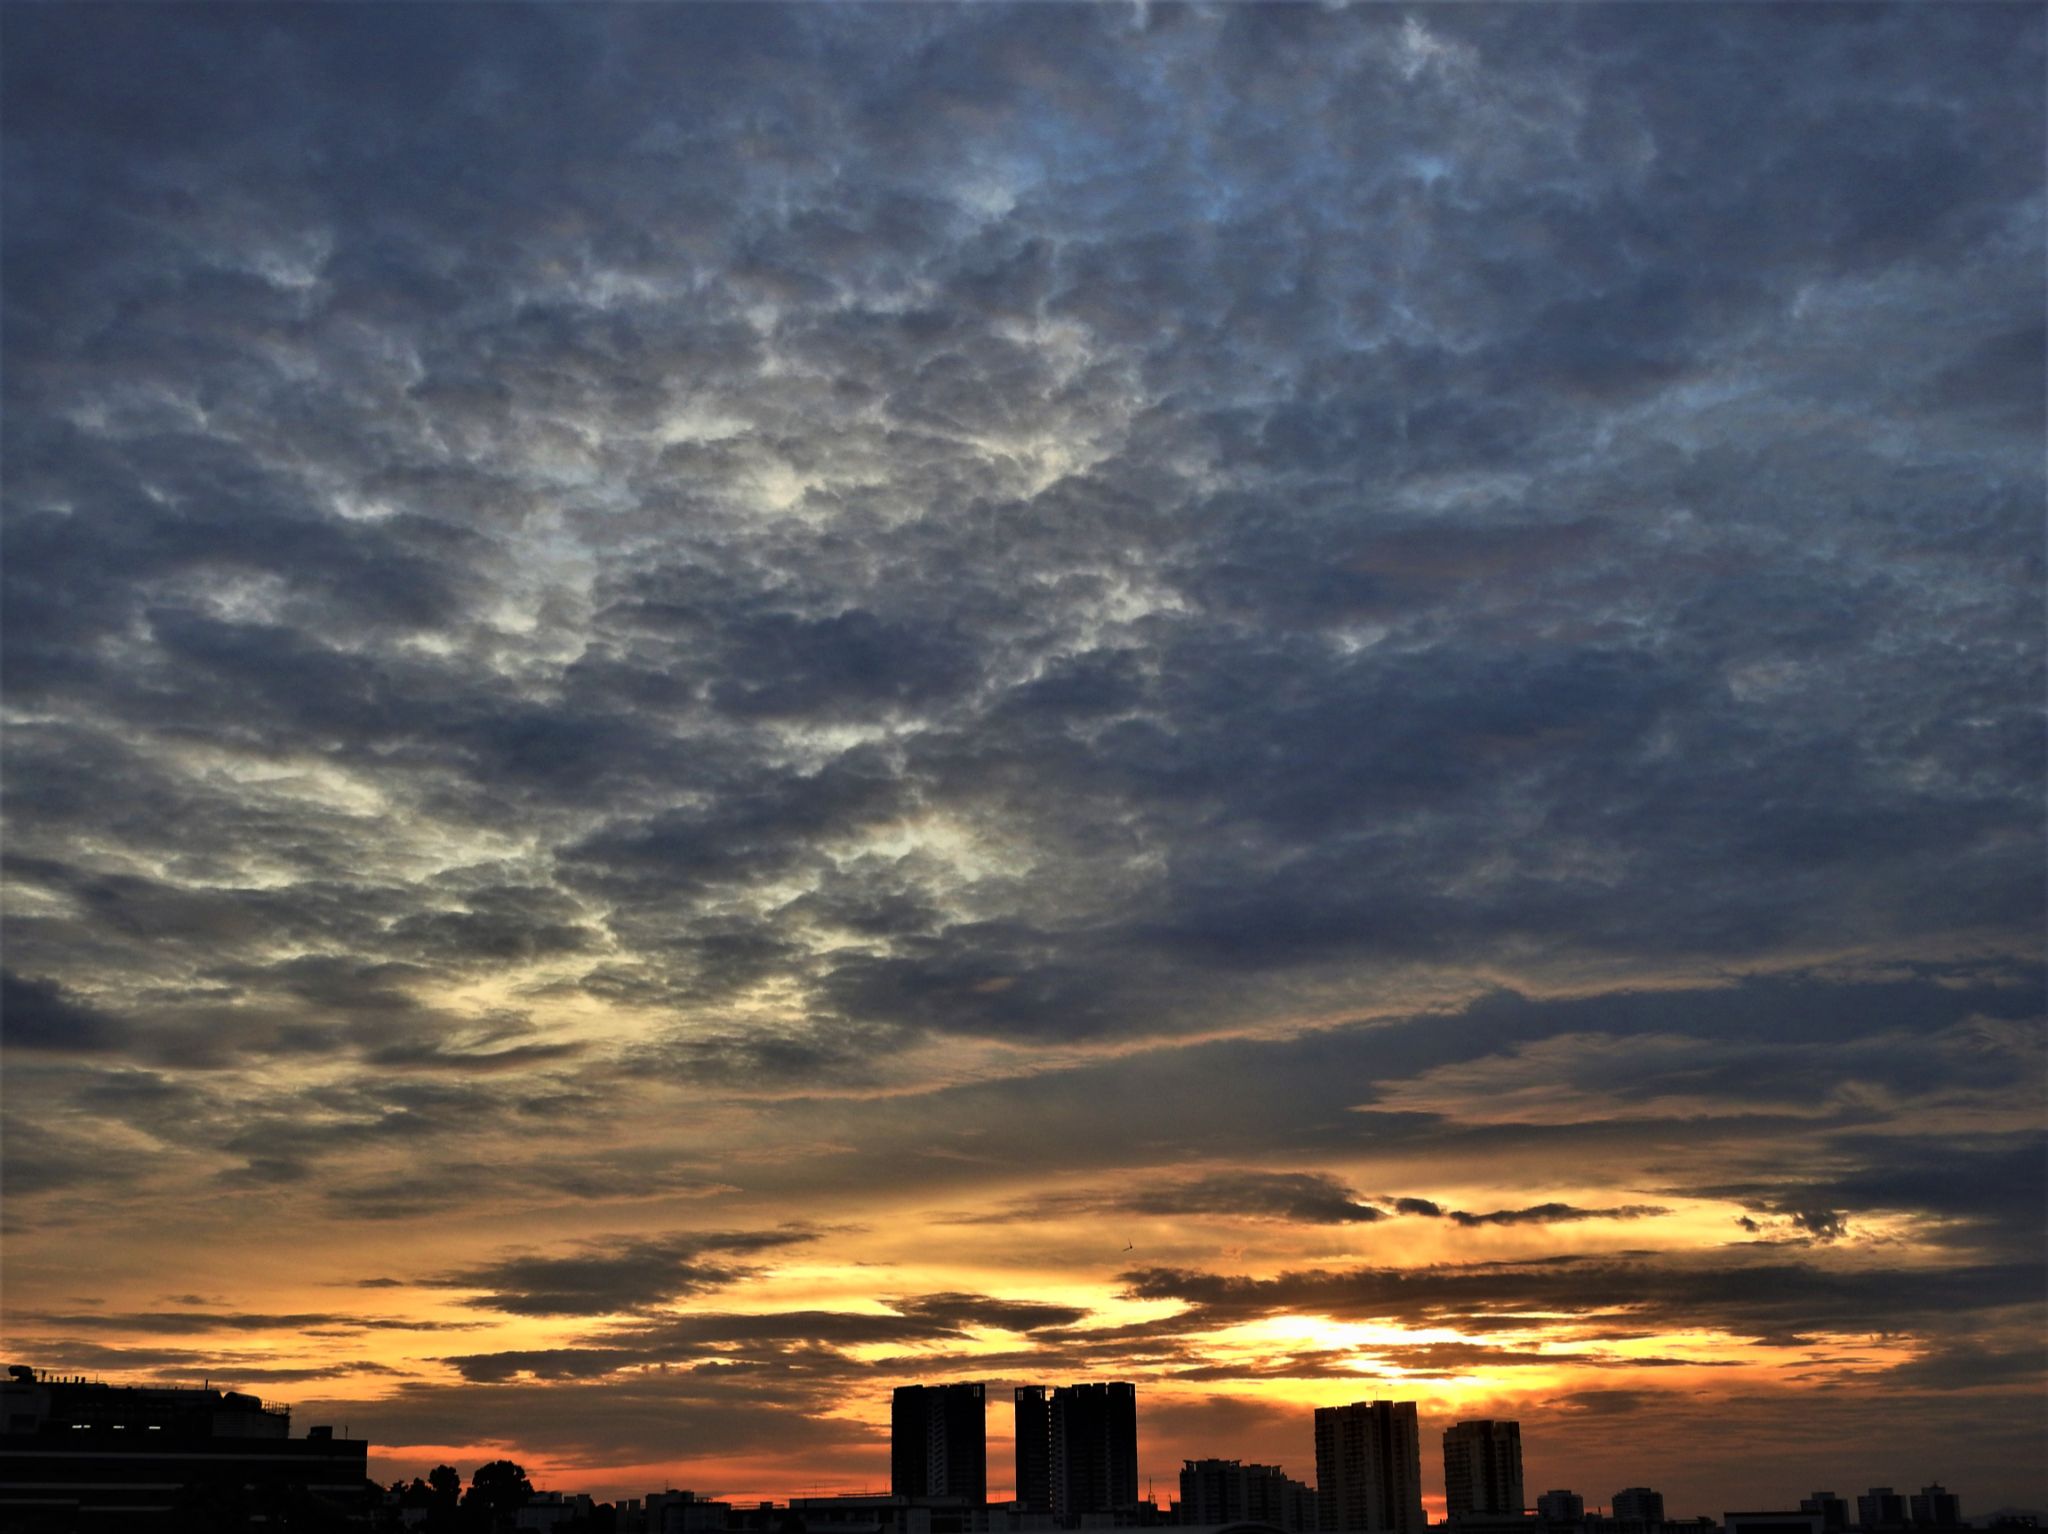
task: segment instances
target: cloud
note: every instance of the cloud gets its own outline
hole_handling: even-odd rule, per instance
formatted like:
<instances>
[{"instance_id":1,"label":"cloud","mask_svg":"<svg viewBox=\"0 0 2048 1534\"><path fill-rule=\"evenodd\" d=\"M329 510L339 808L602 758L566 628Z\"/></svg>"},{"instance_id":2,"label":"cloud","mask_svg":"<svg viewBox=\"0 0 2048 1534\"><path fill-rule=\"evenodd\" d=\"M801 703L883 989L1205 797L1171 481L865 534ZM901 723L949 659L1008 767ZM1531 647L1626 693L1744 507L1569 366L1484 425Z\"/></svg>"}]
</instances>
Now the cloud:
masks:
<instances>
[{"instance_id":1,"label":"cloud","mask_svg":"<svg viewBox=\"0 0 2048 1534\"><path fill-rule=\"evenodd\" d=\"M1026 1333L1036 1332L1046 1328L1071 1326L1089 1315L1085 1308L1036 1301L1005 1299L962 1293L948 1292L895 1299L890 1303L902 1314L958 1327L971 1326Z\"/></svg>"},{"instance_id":2,"label":"cloud","mask_svg":"<svg viewBox=\"0 0 2048 1534\"><path fill-rule=\"evenodd\" d=\"M1317 1172L1215 1172L1198 1178L1156 1182L1126 1191L1087 1191L1026 1199L996 1213L952 1215L952 1224L999 1224L1038 1219L1120 1215L1150 1217L1204 1215L1337 1225L1374 1222L1386 1217L1383 1210L1362 1200L1339 1180Z\"/></svg>"},{"instance_id":3,"label":"cloud","mask_svg":"<svg viewBox=\"0 0 2048 1534\"><path fill-rule=\"evenodd\" d=\"M1575 1223L1588 1220L1635 1220L1669 1213L1669 1209L1654 1205L1627 1205L1602 1208L1582 1208L1563 1203L1551 1202L1519 1209L1506 1209L1477 1214L1459 1210L1445 1211L1443 1217L1463 1226ZM1402 1202L1423 1203L1420 1199Z\"/></svg>"},{"instance_id":4,"label":"cloud","mask_svg":"<svg viewBox=\"0 0 2048 1534\"><path fill-rule=\"evenodd\" d=\"M142 1312L138 1313L85 1311L62 1314L27 1312L21 1318L52 1329L97 1330L164 1335L181 1335L218 1332L300 1332L316 1327L348 1332L373 1331L415 1331L428 1332L469 1329L472 1323L317 1312L277 1314L207 1311Z\"/></svg>"},{"instance_id":5,"label":"cloud","mask_svg":"<svg viewBox=\"0 0 2048 1534\"><path fill-rule=\"evenodd\" d=\"M616 1237L587 1239L569 1256L511 1255L484 1264L438 1274L423 1282L441 1288L484 1291L461 1301L475 1308L529 1316L598 1316L644 1310L679 1297L723 1287L752 1271L748 1265L721 1259L771 1251L816 1240L815 1232L786 1228L779 1231L680 1233L659 1237Z\"/></svg>"},{"instance_id":6,"label":"cloud","mask_svg":"<svg viewBox=\"0 0 2048 1534\"><path fill-rule=\"evenodd\" d=\"M2012 7L1646 10L983 7L422 8L374 25L345 8L19 12L2 69L6 516L0 523L7 729L6 1191L24 1313L81 1311L35 1274L143 1264L154 1287L108 1307L138 1319L170 1288L225 1291L217 1316L303 1312L198 1274L167 1231L292 1231L333 1274L407 1274L481 1318L554 1318L476 1341L484 1426L555 1447L787 1444L846 1466L868 1441L786 1382L865 1346L949 1357L979 1330L1062 1366L1215 1367L1179 1333L1107 1327L1086 1284L1039 1293L1049 1266L1105 1275L1104 1227L1151 1222L1161 1299L1220 1316L1297 1303L1424 1318L1580 1307L1784 1339L1835 1326L1923 1327L2002 1306L2040 1261L2041 889L2041 17ZM973 1239L916 1273L859 1268L927 1217ZM444 1432L453 1396L417 1380L384 1407L391 1431ZM525 1244L481 1257L443 1195L461 1186ZM799 1246L838 1279L783 1294L777 1256ZM714 1297L726 1321L636 1334ZM1220 1254L1255 1235L1269 1266L1234 1276ZM589 1423L541 1416L548 1370Z\"/></svg>"},{"instance_id":7,"label":"cloud","mask_svg":"<svg viewBox=\"0 0 2048 1534\"><path fill-rule=\"evenodd\" d=\"M117 1050L130 1039L130 1030L122 1022L71 1001L57 982L19 977L10 972L0 972L0 1018L5 1018L5 1044L14 1050L90 1054Z\"/></svg>"},{"instance_id":8,"label":"cloud","mask_svg":"<svg viewBox=\"0 0 2048 1534\"><path fill-rule=\"evenodd\" d=\"M1191 1311L1178 1322L1183 1329L1283 1313L1303 1313L1416 1327L1480 1323L1534 1311L1587 1319L1602 1317L1660 1328L1708 1327L1773 1345L1792 1346L1811 1333L1904 1330L1946 1313L1993 1311L2034 1302L2024 1263L1936 1268L1876 1267L1837 1270L1786 1262L1724 1263L1662 1254L1620 1258L1567 1255L1532 1264L1501 1263L1290 1272L1268 1280L1162 1267L1125 1273L1127 1292L1136 1299L1180 1299Z\"/></svg>"}]
</instances>

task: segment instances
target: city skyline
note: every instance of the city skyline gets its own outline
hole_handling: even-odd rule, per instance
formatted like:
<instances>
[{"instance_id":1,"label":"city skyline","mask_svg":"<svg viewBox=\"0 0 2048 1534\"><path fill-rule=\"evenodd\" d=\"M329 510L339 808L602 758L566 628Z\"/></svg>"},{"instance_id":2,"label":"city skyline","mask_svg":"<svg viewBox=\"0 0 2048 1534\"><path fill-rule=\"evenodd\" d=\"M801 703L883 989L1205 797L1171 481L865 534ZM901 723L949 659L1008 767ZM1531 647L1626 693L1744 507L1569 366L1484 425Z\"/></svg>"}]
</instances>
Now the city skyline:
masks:
<instances>
[{"instance_id":1,"label":"city skyline","mask_svg":"<svg viewBox=\"0 0 2048 1534\"><path fill-rule=\"evenodd\" d=\"M2039 1510L2002 1509L1965 1520L1960 1496L1937 1481L1908 1494L1877 1485L1850 1500L1819 1489L1776 1511L1727 1510L1722 1517L1670 1513L1661 1492L1640 1484L1615 1491L1608 1506L1565 1488L1524 1496L1519 1421L1466 1418L1442 1429L1441 1461L1448 1502L1432 1515L1424 1505L1418 1416L1412 1403L1370 1400L1317 1409L1314 1415L1315 1485L1285 1475L1284 1467L1215 1456L1183 1460L1177 1500L1138 1493L1136 1393L1127 1381L1015 1388L1018 1487L1014 1496L987 1495L986 1382L894 1386L890 1406L890 1490L790 1496L784 1509L854 1533L864 1508L923 1508L929 1528L898 1512L866 1534L1047 1534L1061 1529L1256 1526L1288 1534L1419 1534L1428 1527L1479 1534L1803 1534L2039 1527ZM394 1513L408 1482L360 1477L370 1445L327 1423L292 1437L289 1406L215 1386L124 1386L13 1364L0 1385L0 1512L40 1511L53 1534L74 1528L82 1513L52 1508L52 1490L87 1504L84 1527L117 1527L191 1509L198 1484L224 1509L245 1474L258 1498L325 1497L329 1513L378 1502ZM480 1466L474 1481L548 1497L651 1505L658 1495L690 1505L696 1534L779 1529L767 1500L751 1506L693 1488L630 1498L608 1491L534 1487L516 1462ZM442 1486L451 1502L463 1477L455 1466L412 1477L411 1496ZM1022 1452L1027 1437L1047 1440L1033 1458ZM336 1474L353 1463L356 1482Z\"/></svg>"},{"instance_id":2,"label":"city skyline","mask_svg":"<svg viewBox=\"0 0 2048 1534\"><path fill-rule=\"evenodd\" d=\"M1314 1414L1376 1397L1414 1410L1426 1508L1445 1493L1432 1433L1457 1419L1520 1423L1528 1490L1644 1486L1704 1513L1738 1480L1778 1507L1823 1486L1954 1484L1975 1508L2048 1505L2048 486L2048 13L2039 4L979 4L0 4L0 1330L20 1360L129 1383L226 1381L367 1437L380 1479L513 1459L550 1483L633 1494L675 1478L747 1500L888 1485L893 1386L985 1386L988 1492L1014 1489L1016 1388L1130 1384L1141 1481L1220 1454L1310 1478Z\"/></svg>"}]
</instances>

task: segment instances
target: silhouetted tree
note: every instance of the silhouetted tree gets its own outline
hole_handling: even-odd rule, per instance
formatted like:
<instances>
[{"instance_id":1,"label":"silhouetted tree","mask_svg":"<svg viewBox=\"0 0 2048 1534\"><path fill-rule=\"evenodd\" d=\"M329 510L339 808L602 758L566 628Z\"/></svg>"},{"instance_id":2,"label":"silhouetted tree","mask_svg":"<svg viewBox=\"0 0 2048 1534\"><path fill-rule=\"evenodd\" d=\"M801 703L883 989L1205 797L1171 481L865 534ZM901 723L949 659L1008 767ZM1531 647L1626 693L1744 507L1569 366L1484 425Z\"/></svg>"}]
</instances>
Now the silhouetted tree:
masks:
<instances>
[{"instance_id":1,"label":"silhouetted tree","mask_svg":"<svg viewBox=\"0 0 2048 1534\"><path fill-rule=\"evenodd\" d=\"M522 1467L508 1459L486 1463L474 1473L469 1490L463 1499L462 1506L466 1518L478 1529L509 1529L519 1508L524 1506L532 1497L533 1489Z\"/></svg>"},{"instance_id":2,"label":"silhouetted tree","mask_svg":"<svg viewBox=\"0 0 2048 1534\"><path fill-rule=\"evenodd\" d=\"M425 1527L436 1534L457 1528L460 1520L458 1511L462 1485L459 1470L444 1464L434 1468L427 1477L428 1511Z\"/></svg>"}]
</instances>

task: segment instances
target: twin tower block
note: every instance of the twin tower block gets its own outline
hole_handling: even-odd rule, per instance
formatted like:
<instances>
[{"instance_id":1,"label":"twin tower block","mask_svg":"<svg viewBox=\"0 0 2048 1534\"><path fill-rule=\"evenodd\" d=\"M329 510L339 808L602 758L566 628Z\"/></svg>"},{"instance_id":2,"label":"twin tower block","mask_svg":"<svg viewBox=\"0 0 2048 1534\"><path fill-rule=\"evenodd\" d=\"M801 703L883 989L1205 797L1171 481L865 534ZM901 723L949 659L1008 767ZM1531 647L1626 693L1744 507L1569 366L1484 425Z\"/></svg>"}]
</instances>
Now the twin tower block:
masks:
<instances>
[{"instance_id":1,"label":"twin tower block","mask_svg":"<svg viewBox=\"0 0 2048 1534\"><path fill-rule=\"evenodd\" d=\"M1020 1511L1046 1513L1059 1520L1135 1507L1139 1499L1135 1387L1126 1381L1057 1386L1019 1386L1013 1391L1016 1505ZM892 1399L891 1494L906 1497L961 1497L976 1505L987 1503L985 1386L977 1382L896 1387Z\"/></svg>"}]
</instances>

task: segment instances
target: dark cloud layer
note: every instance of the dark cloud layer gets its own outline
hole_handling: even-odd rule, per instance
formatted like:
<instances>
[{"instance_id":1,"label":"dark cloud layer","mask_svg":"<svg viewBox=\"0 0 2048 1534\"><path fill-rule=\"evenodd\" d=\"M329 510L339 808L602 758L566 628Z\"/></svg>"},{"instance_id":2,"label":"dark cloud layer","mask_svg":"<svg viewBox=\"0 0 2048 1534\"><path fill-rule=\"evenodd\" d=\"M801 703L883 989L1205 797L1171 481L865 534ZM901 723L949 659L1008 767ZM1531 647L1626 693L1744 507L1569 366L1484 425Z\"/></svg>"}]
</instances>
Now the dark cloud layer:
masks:
<instances>
[{"instance_id":1,"label":"dark cloud layer","mask_svg":"<svg viewBox=\"0 0 2048 1534\"><path fill-rule=\"evenodd\" d=\"M584 960L586 983L686 1006L771 978L801 989L811 1026L1019 1037L1155 1030L1256 1005L1249 979L1339 962L1474 963L1515 948L1754 964L1787 947L1937 942L2039 923L2035 461L2027 349L2040 295L2012 261L2038 205L2032 18L1999 10L1620 19L1585 14L945 11L917 21L775 8L404 19L126 10L111 30L53 11L17 20L9 100L9 690L34 717L11 736L22 877L50 898L14 924L20 960L84 1009L140 980L229 983L237 1009L275 1000L402 1010L421 982L511 960ZM421 889L352 857L351 793L460 841L509 822L553 854L554 880L461 870ZM1032 843L1033 877L984 877L959 860L959 839ZM708 1059L720 1072L809 1069L806 1039L783 1054ZM761 126L743 154L699 155L738 113ZM383 1060L435 1061L431 1043L390 1039ZM513 82L547 58L547 110ZM1526 102L1513 144L1483 126ZM1249 105L1292 78L1278 117Z\"/></svg>"}]
</instances>

